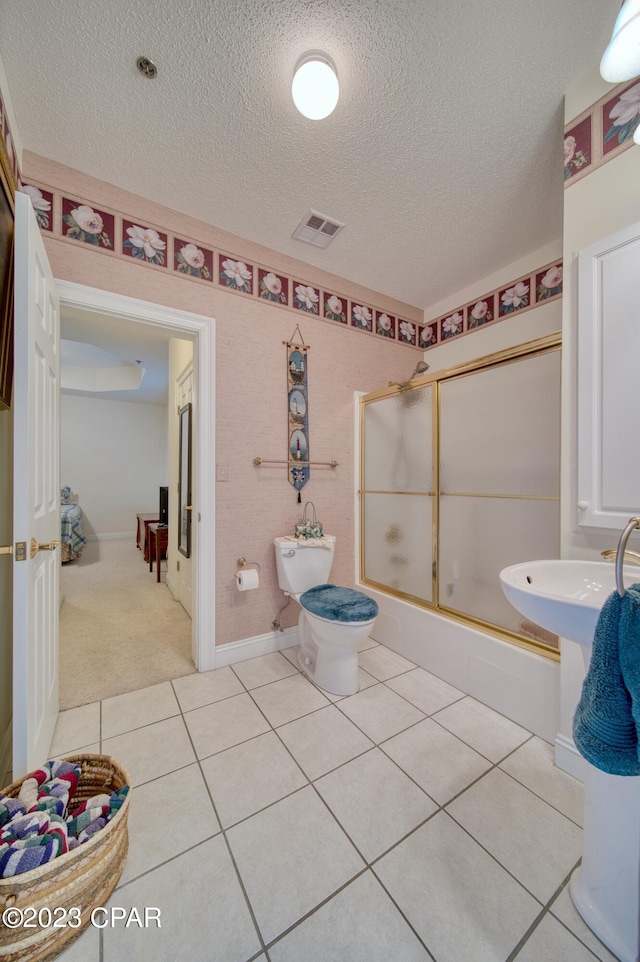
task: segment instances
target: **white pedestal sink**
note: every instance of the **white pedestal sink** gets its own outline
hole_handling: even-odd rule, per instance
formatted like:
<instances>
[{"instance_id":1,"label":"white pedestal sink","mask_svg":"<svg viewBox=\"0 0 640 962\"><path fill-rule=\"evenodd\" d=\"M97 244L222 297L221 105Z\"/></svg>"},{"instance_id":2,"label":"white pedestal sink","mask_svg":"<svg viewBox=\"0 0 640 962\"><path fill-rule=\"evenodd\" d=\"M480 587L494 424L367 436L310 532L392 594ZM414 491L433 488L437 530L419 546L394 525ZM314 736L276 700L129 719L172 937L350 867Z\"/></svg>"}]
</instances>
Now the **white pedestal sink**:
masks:
<instances>
[{"instance_id":1,"label":"white pedestal sink","mask_svg":"<svg viewBox=\"0 0 640 962\"><path fill-rule=\"evenodd\" d=\"M582 865L573 874L570 884L571 897L581 916L602 942L623 962L640 962L640 778L609 775L589 764L585 785L583 849ZM564 560L526 562L511 566L500 572L501 585L508 600L523 615L544 628L581 645L587 667L589 662L594 632L602 606L615 587L615 569L612 563ZM623 574L625 585L640 581L640 568L624 567Z\"/></svg>"}]
</instances>

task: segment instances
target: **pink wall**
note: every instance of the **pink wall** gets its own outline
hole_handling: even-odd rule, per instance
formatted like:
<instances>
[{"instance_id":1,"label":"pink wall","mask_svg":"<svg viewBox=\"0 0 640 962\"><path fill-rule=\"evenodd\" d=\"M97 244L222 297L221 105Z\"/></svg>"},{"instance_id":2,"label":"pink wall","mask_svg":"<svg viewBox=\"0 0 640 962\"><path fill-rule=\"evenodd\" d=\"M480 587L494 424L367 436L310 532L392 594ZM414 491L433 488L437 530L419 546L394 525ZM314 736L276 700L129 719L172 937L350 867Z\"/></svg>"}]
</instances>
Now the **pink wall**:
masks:
<instances>
[{"instance_id":1,"label":"pink wall","mask_svg":"<svg viewBox=\"0 0 640 962\"><path fill-rule=\"evenodd\" d=\"M228 463L230 481L216 483L216 643L221 644L266 633L284 598L277 585L272 541L275 536L292 532L301 510L284 466L253 466L252 457L286 458L287 432L285 349L282 342L290 338L297 322L311 348L309 364L309 422L311 459L339 461L338 469L314 468L302 495L304 500L313 500L326 530L338 538L332 577L337 583L354 584L354 391L370 391L386 386L388 380L405 380L421 355L416 349L389 340L232 292L214 284L190 278L43 231L55 277L215 318L217 363L216 461ZM138 224L159 226L186 240L192 239L341 294L414 322L423 321L421 311L214 228L199 221L27 152L23 158L24 180L122 215ZM239 555L261 563L261 584L258 592L238 593L233 579ZM291 614L282 621L285 627L296 620Z\"/></svg>"}]
</instances>

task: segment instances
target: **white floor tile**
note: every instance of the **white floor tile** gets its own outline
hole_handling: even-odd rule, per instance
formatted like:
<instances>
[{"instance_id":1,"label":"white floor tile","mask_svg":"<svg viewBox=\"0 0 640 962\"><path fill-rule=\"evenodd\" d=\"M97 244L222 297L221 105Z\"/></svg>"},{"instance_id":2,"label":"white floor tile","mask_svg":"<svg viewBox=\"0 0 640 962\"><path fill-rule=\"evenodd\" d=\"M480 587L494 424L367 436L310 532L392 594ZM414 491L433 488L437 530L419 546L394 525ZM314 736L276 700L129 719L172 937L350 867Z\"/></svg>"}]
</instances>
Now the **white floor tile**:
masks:
<instances>
[{"instance_id":1,"label":"white floor tile","mask_svg":"<svg viewBox=\"0 0 640 962\"><path fill-rule=\"evenodd\" d=\"M386 683L390 688L409 701L426 714L429 715L464 697L464 693L421 668L415 668L414 670L390 679Z\"/></svg>"},{"instance_id":2,"label":"white floor tile","mask_svg":"<svg viewBox=\"0 0 640 962\"><path fill-rule=\"evenodd\" d=\"M437 808L433 801L387 758L377 747L351 761L316 781L315 786L344 829L367 861L371 862L434 813Z\"/></svg>"},{"instance_id":3,"label":"white floor tile","mask_svg":"<svg viewBox=\"0 0 640 962\"><path fill-rule=\"evenodd\" d=\"M292 663L279 652L274 652L242 662L233 664L233 670L246 689L250 690L259 686L265 685L289 676L295 673L297 669Z\"/></svg>"},{"instance_id":4,"label":"white floor tile","mask_svg":"<svg viewBox=\"0 0 640 962\"><path fill-rule=\"evenodd\" d=\"M132 789L128 820L129 850L119 886L167 861L219 832L220 827L198 765L194 764ZM175 825L177 830L171 830L167 815L172 812L176 814Z\"/></svg>"},{"instance_id":5,"label":"white floor tile","mask_svg":"<svg viewBox=\"0 0 640 962\"><path fill-rule=\"evenodd\" d=\"M581 857L583 831L572 822L500 770L494 769L450 804L446 810L484 847L534 895L543 902L548 901Z\"/></svg>"},{"instance_id":6,"label":"white floor tile","mask_svg":"<svg viewBox=\"0 0 640 962\"><path fill-rule=\"evenodd\" d=\"M357 962L427 962L431 958L371 873L367 872L356 879L332 899L268 950L272 962Z\"/></svg>"},{"instance_id":7,"label":"white floor tile","mask_svg":"<svg viewBox=\"0 0 640 962\"><path fill-rule=\"evenodd\" d=\"M498 762L530 737L530 733L510 720L468 696L438 712L434 717L436 721L493 762Z\"/></svg>"},{"instance_id":8,"label":"white floor tile","mask_svg":"<svg viewBox=\"0 0 640 962\"><path fill-rule=\"evenodd\" d=\"M177 716L103 741L103 753L112 755L124 765L130 775L132 788L188 765L196 760L181 716Z\"/></svg>"},{"instance_id":9,"label":"white floor tile","mask_svg":"<svg viewBox=\"0 0 640 962\"><path fill-rule=\"evenodd\" d=\"M503 962L539 913L541 906L456 824L443 812L437 814L376 864L373 870L438 962Z\"/></svg>"},{"instance_id":10,"label":"white floor tile","mask_svg":"<svg viewBox=\"0 0 640 962\"><path fill-rule=\"evenodd\" d=\"M141 962L192 962L205 959L209 962L244 962L258 952L261 946L239 884L223 836L217 836L116 891L108 904L126 908L156 907L160 909L161 928L124 927L124 922L104 929L103 962L121 962L125 959Z\"/></svg>"},{"instance_id":11,"label":"white floor tile","mask_svg":"<svg viewBox=\"0 0 640 962\"><path fill-rule=\"evenodd\" d=\"M184 718L195 747L197 758L203 758L233 746L269 730L269 725L256 707L250 696L245 693L194 710L185 714Z\"/></svg>"},{"instance_id":12,"label":"white floor tile","mask_svg":"<svg viewBox=\"0 0 640 962\"><path fill-rule=\"evenodd\" d=\"M338 703L339 707L362 731L376 743L384 740L424 718L424 714L381 683L344 699Z\"/></svg>"},{"instance_id":13,"label":"white floor tile","mask_svg":"<svg viewBox=\"0 0 640 962\"><path fill-rule=\"evenodd\" d=\"M360 652L376 647L380 644L372 638L369 637L359 644L358 651Z\"/></svg>"},{"instance_id":14,"label":"white floor tile","mask_svg":"<svg viewBox=\"0 0 640 962\"><path fill-rule=\"evenodd\" d=\"M89 925L75 941L63 952L57 958L57 962L100 962L100 937L99 930L93 926Z\"/></svg>"},{"instance_id":15,"label":"white floor tile","mask_svg":"<svg viewBox=\"0 0 640 962\"><path fill-rule=\"evenodd\" d=\"M108 698L102 701L102 738L107 738L127 732L179 714L179 707L170 682L165 682L160 684Z\"/></svg>"},{"instance_id":16,"label":"white floor tile","mask_svg":"<svg viewBox=\"0 0 640 962\"><path fill-rule=\"evenodd\" d=\"M499 766L532 791L579 825L583 825L584 784L555 766L553 746L537 737L533 737L502 762Z\"/></svg>"},{"instance_id":17,"label":"white floor tile","mask_svg":"<svg viewBox=\"0 0 640 962\"><path fill-rule=\"evenodd\" d=\"M98 742L75 749L71 752L64 752L60 755L52 757L55 759L61 759L73 755L83 754L87 753L96 754L100 754L100 745Z\"/></svg>"},{"instance_id":18,"label":"white floor tile","mask_svg":"<svg viewBox=\"0 0 640 962\"><path fill-rule=\"evenodd\" d=\"M373 743L340 712L332 705L293 721L279 728L278 734L308 777L312 781L351 759L373 747Z\"/></svg>"},{"instance_id":19,"label":"white floor tile","mask_svg":"<svg viewBox=\"0 0 640 962\"><path fill-rule=\"evenodd\" d=\"M252 696L259 707L274 728L328 705L329 701L320 690L297 672L291 676L265 686L252 690Z\"/></svg>"},{"instance_id":20,"label":"white floor tile","mask_svg":"<svg viewBox=\"0 0 640 962\"><path fill-rule=\"evenodd\" d=\"M288 797L230 829L227 836L264 940L270 942L354 876L364 867L364 863L312 787L308 787Z\"/></svg>"},{"instance_id":21,"label":"white floor tile","mask_svg":"<svg viewBox=\"0 0 640 962\"><path fill-rule=\"evenodd\" d=\"M617 958L603 944L586 924L575 907L571 898L568 884L552 905L550 910L552 914L563 922L577 937L581 941L589 947L596 957L604 962L618 962Z\"/></svg>"},{"instance_id":22,"label":"white floor tile","mask_svg":"<svg viewBox=\"0 0 640 962\"><path fill-rule=\"evenodd\" d=\"M464 789L491 767L490 762L430 719L426 720L384 742L381 748L439 804L443 805Z\"/></svg>"},{"instance_id":23,"label":"white floor tile","mask_svg":"<svg viewBox=\"0 0 640 962\"><path fill-rule=\"evenodd\" d=\"M211 792L222 826L226 828L281 799L307 784L307 779L274 732L269 732L206 759L202 763L202 769Z\"/></svg>"},{"instance_id":24,"label":"white floor tile","mask_svg":"<svg viewBox=\"0 0 640 962\"><path fill-rule=\"evenodd\" d=\"M100 702L95 702L90 704L60 712L49 751L49 757L58 756L72 752L80 747L100 741Z\"/></svg>"},{"instance_id":25,"label":"white floor tile","mask_svg":"<svg viewBox=\"0 0 640 962\"><path fill-rule=\"evenodd\" d=\"M539 924L515 958L519 962L539 962L544 959L557 960L564 962L593 962L593 954L551 915L546 915Z\"/></svg>"},{"instance_id":26,"label":"white floor tile","mask_svg":"<svg viewBox=\"0 0 640 962\"><path fill-rule=\"evenodd\" d=\"M280 653L289 660L291 664L299 670L298 661L299 645L294 645L296 646L291 646L285 649L282 649Z\"/></svg>"},{"instance_id":27,"label":"white floor tile","mask_svg":"<svg viewBox=\"0 0 640 962\"><path fill-rule=\"evenodd\" d=\"M206 672L196 672L174 680L173 685L178 701L183 712L187 712L211 703L242 693L244 688L229 666Z\"/></svg>"},{"instance_id":28,"label":"white floor tile","mask_svg":"<svg viewBox=\"0 0 640 962\"><path fill-rule=\"evenodd\" d=\"M359 665L380 682L416 668L414 664L400 655L383 646L379 646L360 652L359 657Z\"/></svg>"}]
</instances>

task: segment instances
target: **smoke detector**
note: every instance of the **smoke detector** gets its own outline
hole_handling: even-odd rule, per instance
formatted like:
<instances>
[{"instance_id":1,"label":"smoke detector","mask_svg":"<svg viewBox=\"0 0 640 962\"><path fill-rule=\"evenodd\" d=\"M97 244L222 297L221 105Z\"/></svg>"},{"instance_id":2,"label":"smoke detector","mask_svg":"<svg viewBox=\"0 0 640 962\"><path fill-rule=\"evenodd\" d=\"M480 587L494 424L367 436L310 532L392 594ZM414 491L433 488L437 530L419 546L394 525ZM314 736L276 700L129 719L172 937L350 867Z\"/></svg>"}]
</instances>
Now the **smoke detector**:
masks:
<instances>
[{"instance_id":1,"label":"smoke detector","mask_svg":"<svg viewBox=\"0 0 640 962\"><path fill-rule=\"evenodd\" d=\"M318 247L326 248L331 241L341 230L345 224L316 211L311 208L291 235L295 238Z\"/></svg>"}]
</instances>

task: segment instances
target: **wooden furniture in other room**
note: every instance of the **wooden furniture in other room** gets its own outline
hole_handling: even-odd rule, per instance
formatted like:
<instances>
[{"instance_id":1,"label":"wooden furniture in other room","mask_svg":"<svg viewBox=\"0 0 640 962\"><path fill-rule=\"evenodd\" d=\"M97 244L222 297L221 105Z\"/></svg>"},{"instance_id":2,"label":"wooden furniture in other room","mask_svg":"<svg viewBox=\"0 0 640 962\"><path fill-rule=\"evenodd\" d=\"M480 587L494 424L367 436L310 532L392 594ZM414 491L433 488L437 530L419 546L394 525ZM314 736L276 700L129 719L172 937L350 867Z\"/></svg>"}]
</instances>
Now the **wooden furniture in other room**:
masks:
<instances>
[{"instance_id":1,"label":"wooden furniture in other room","mask_svg":"<svg viewBox=\"0 0 640 962\"><path fill-rule=\"evenodd\" d=\"M155 523L159 522L158 511L150 513L138 513L137 518L136 545L143 553L143 557L145 562L149 561L148 552L148 527L150 523Z\"/></svg>"},{"instance_id":2,"label":"wooden furniture in other room","mask_svg":"<svg viewBox=\"0 0 640 962\"><path fill-rule=\"evenodd\" d=\"M166 556L166 552L168 544L168 526L157 523L148 523L148 545L149 567L151 573L153 570L153 563L155 558L156 564L157 582L161 582L161 558Z\"/></svg>"}]
</instances>

